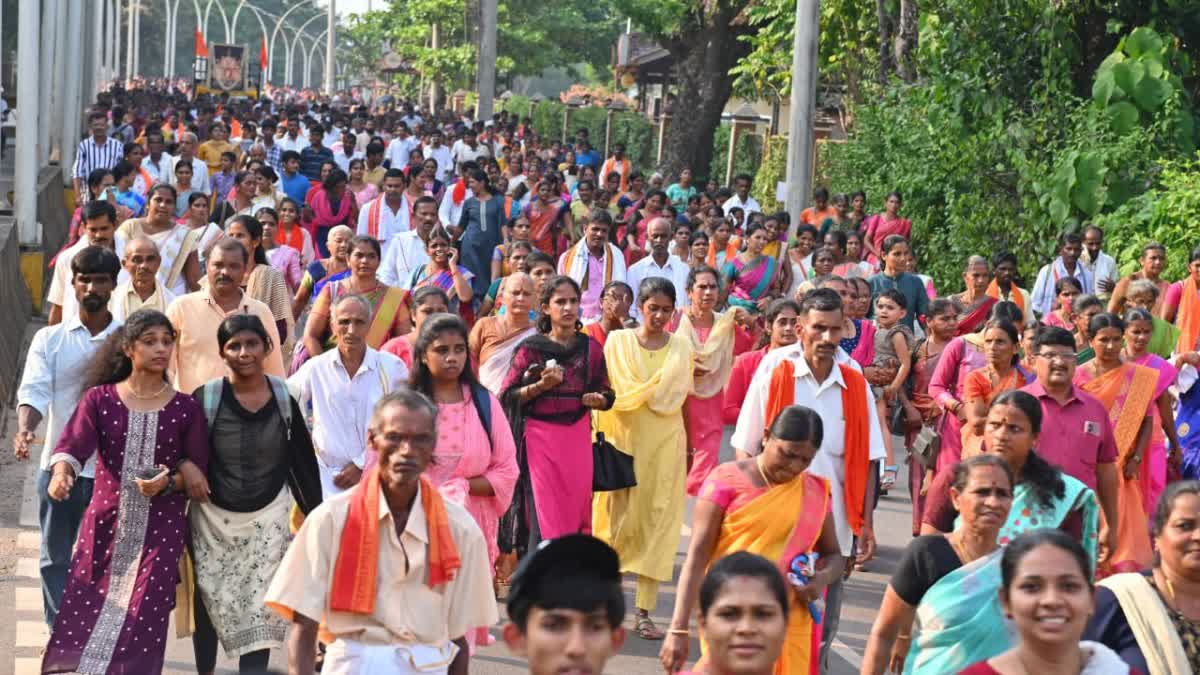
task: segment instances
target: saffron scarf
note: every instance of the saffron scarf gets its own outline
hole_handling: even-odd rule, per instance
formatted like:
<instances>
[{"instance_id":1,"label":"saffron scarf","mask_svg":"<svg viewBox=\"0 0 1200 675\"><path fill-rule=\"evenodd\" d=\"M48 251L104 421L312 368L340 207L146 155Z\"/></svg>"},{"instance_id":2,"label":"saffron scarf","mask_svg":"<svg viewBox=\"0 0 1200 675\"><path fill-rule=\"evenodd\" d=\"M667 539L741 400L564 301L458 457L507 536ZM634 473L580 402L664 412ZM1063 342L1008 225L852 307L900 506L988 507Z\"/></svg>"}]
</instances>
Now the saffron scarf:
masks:
<instances>
[{"instance_id":1,"label":"saffron scarf","mask_svg":"<svg viewBox=\"0 0 1200 675\"><path fill-rule=\"evenodd\" d=\"M998 301L1007 301L1016 304L1024 314L1025 308L1025 302L1024 295L1016 285L1010 286L1011 289L1009 298L1004 298L996 280L994 278L990 283L985 292L987 296L993 298Z\"/></svg>"},{"instance_id":2,"label":"saffron scarf","mask_svg":"<svg viewBox=\"0 0 1200 675\"><path fill-rule=\"evenodd\" d=\"M740 238L736 236L731 236L725 247L725 257L723 262L731 260L738 253L741 243ZM717 251L715 241L710 240L708 251L706 258L706 264L711 267L717 270Z\"/></svg>"},{"instance_id":3,"label":"saffron scarf","mask_svg":"<svg viewBox=\"0 0 1200 675\"><path fill-rule=\"evenodd\" d=\"M1176 321L1177 326L1180 332L1176 347L1177 353L1186 353L1196 350L1197 340L1200 336L1200 295L1195 279L1190 276L1182 284L1182 293Z\"/></svg>"},{"instance_id":4,"label":"saffron scarf","mask_svg":"<svg viewBox=\"0 0 1200 675\"><path fill-rule=\"evenodd\" d=\"M843 414L846 422L844 444L845 482L844 497L850 526L856 535L860 534L864 523L864 503L870 463L870 440L867 403L867 385L864 377L847 365L837 364L841 371L844 384L842 391ZM791 360L783 360L772 372L769 386L765 419L768 425L786 408L795 403L795 366Z\"/></svg>"},{"instance_id":5,"label":"saffron scarf","mask_svg":"<svg viewBox=\"0 0 1200 675\"><path fill-rule=\"evenodd\" d=\"M304 249L304 231L298 223L293 223L291 229L290 235L286 233L286 228L282 227L282 223L276 230L275 244L288 246L301 253Z\"/></svg>"},{"instance_id":6,"label":"saffron scarf","mask_svg":"<svg viewBox=\"0 0 1200 675\"><path fill-rule=\"evenodd\" d=\"M330 593L330 610L368 615L374 612L378 569L379 544L379 514L381 494L379 463L366 472L350 499L350 506L339 544ZM428 584L432 589L453 580L462 563L451 533L444 500L429 479L422 475L420 479L420 495L427 522L429 543L427 564L429 569Z\"/></svg>"}]
</instances>

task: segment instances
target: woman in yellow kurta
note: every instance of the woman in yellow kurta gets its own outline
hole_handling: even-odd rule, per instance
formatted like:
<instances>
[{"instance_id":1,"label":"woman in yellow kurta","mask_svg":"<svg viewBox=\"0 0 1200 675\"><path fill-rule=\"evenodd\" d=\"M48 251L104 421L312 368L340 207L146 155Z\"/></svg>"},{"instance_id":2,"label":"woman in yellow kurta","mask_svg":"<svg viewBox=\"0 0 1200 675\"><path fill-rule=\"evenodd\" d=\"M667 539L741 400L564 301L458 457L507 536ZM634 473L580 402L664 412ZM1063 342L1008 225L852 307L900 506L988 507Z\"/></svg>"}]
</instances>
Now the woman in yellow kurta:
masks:
<instances>
[{"instance_id":1,"label":"woman in yellow kurta","mask_svg":"<svg viewBox=\"0 0 1200 675\"><path fill-rule=\"evenodd\" d=\"M637 487L602 494L595 500L593 533L608 540L620 556L622 572L638 576L635 600L637 634L646 639L662 639L663 634L649 618L649 610L655 608L659 582L672 580L674 559L678 549L685 506L686 439L683 406L693 384L693 358L690 340L665 332L675 310L675 288L669 279L653 277L641 281L638 298L644 322L637 329L613 331L607 338L604 350L611 385L617 397L610 411L597 415L597 429L619 449L633 455Z\"/></svg>"},{"instance_id":2,"label":"woman in yellow kurta","mask_svg":"<svg viewBox=\"0 0 1200 675\"><path fill-rule=\"evenodd\" d=\"M686 561L682 568L670 633L659 655L666 672L679 672L688 658L689 620L695 607L702 577L711 563L735 551L747 551L771 559L786 576L798 555L818 553L815 575L801 588L793 586L786 641L773 673L777 675L808 675L816 672L821 634L808 606L844 570L829 503L830 491L826 479L805 473L823 439L823 422L814 410L801 406L790 406L778 414L768 431L763 451L758 457L723 464L716 468L702 487L695 507L693 533ZM794 514L794 518L780 518L778 514ZM703 661L695 670L703 671Z\"/></svg>"}]
</instances>

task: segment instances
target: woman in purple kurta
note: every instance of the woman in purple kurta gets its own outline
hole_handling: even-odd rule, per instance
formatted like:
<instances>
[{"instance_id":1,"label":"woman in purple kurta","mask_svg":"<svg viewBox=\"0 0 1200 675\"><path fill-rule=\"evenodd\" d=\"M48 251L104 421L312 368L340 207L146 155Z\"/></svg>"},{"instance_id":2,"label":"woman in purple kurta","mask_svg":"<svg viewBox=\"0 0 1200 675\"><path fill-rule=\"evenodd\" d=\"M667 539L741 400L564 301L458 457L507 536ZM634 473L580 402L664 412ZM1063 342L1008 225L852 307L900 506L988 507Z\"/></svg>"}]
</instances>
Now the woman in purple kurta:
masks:
<instances>
[{"instance_id":1,"label":"woman in purple kurta","mask_svg":"<svg viewBox=\"0 0 1200 675\"><path fill-rule=\"evenodd\" d=\"M68 482L94 452L99 452L93 497L85 514L60 610L42 664L42 673L78 672L97 675L158 673L162 671L169 616L174 604L178 567L187 532L186 501L178 469L206 471L208 455L207 429L201 406L192 397L171 391L162 376L174 341L174 332L165 316L152 310L140 310L131 315L123 331L113 336L113 350L116 376L88 390L72 416L51 460L52 470ZM166 468L167 477L142 481L156 495L147 498L135 480ZM133 410L162 402L158 409L146 412ZM55 496L56 482L50 483L51 498ZM122 359L117 349L134 355Z\"/></svg>"}]
</instances>

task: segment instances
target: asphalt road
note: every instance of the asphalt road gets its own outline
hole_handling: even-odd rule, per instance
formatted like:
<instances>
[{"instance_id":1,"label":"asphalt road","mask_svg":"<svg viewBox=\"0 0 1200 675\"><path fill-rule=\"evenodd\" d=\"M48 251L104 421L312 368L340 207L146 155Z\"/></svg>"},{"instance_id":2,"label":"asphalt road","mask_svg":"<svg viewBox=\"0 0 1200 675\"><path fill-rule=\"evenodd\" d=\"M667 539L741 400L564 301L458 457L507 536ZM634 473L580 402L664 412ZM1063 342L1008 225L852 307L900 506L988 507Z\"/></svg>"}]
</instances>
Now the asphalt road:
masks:
<instances>
[{"instance_id":1,"label":"asphalt road","mask_svg":"<svg viewBox=\"0 0 1200 675\"><path fill-rule=\"evenodd\" d=\"M10 620L0 621L0 656L0 675L38 673L39 650L47 638L43 621L37 566L39 538L32 465L14 461L9 440L16 421L11 411L5 411L4 440L0 458L0 615ZM833 675L857 674L872 620L877 612L888 577L910 537L909 500L906 489L900 489L881 499L875 518L879 546L877 556L865 572L857 572L847 583L847 594L830 671ZM620 653L609 662L606 672L627 675L649 675L662 672L656 656L661 643L641 640L631 633ZM472 661L471 672L483 675L514 675L527 672L522 660L511 655L502 643L480 649ZM174 639L174 628L170 629L165 672L173 674L195 673L191 642L187 639ZM664 628L672 612L676 587L663 583L653 618ZM236 661L222 658L218 664L217 673L237 673ZM286 655L279 650L272 655L272 666L286 673ZM681 564L687 547L689 515L676 564ZM631 578L625 584L627 603L632 608L634 586ZM693 644L692 655L699 655L698 644ZM902 470L899 485L907 485ZM626 620L627 627L632 630L632 621Z\"/></svg>"}]
</instances>

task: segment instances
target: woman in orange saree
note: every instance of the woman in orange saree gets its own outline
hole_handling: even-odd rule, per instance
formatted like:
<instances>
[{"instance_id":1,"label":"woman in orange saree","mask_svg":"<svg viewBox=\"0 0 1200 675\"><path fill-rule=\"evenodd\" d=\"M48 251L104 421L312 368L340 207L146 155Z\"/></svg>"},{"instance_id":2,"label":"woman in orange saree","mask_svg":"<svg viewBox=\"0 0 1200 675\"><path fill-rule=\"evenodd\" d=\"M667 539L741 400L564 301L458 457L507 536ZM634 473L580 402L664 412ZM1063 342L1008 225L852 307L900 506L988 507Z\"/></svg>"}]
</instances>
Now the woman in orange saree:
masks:
<instances>
[{"instance_id":1,"label":"woman in orange saree","mask_svg":"<svg viewBox=\"0 0 1200 675\"><path fill-rule=\"evenodd\" d=\"M1088 328L1090 344L1096 353L1096 358L1076 370L1075 384L1099 400L1108 410L1118 450L1119 482L1118 503L1119 519L1116 551L1111 552L1107 564L1098 570L1098 578L1118 573L1139 571L1150 566L1152 558L1147 514L1145 510L1140 477L1140 464L1150 442L1153 423L1153 407L1160 393L1160 377L1155 369L1121 361L1125 324L1118 316L1102 312L1091 319Z\"/></svg>"},{"instance_id":2,"label":"woman in orange saree","mask_svg":"<svg viewBox=\"0 0 1200 675\"><path fill-rule=\"evenodd\" d=\"M690 619L694 611L701 579L711 563L735 551L748 551L772 560L785 576L798 555L817 553L816 571L803 587L793 586L785 646L773 672L777 675L808 675L817 673L821 628L810 606L844 570L831 516L829 486L825 480L805 472L822 441L823 427L817 412L802 406L790 406L778 414L768 431L763 453L755 457L719 465L702 487L695 508L693 534L680 578L674 614L659 658L667 672L680 672L688 658ZM705 673L703 656L695 671ZM794 519L775 517L781 513L796 514Z\"/></svg>"}]
</instances>

